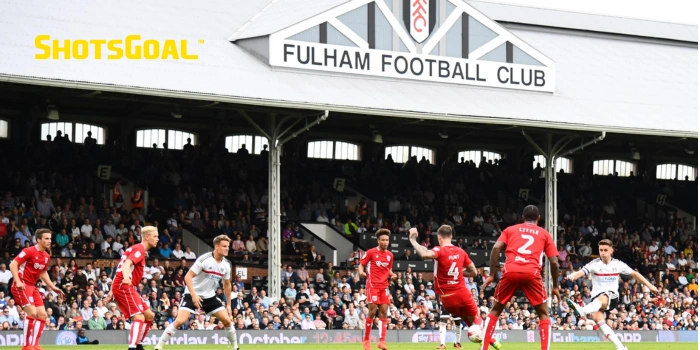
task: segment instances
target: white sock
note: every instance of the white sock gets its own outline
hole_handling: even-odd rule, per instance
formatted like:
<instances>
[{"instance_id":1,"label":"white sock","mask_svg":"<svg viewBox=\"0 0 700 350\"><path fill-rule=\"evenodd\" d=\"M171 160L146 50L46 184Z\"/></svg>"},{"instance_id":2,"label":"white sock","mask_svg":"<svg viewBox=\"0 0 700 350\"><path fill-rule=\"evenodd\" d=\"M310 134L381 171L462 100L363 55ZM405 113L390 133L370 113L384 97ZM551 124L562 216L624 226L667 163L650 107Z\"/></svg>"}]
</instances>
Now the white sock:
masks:
<instances>
[{"instance_id":1,"label":"white sock","mask_svg":"<svg viewBox=\"0 0 700 350\"><path fill-rule=\"evenodd\" d=\"M166 328L162 334L162 335L159 340L159 343L166 344L170 341L171 337L174 336L177 331L173 324L169 324Z\"/></svg>"},{"instance_id":2,"label":"white sock","mask_svg":"<svg viewBox=\"0 0 700 350\"><path fill-rule=\"evenodd\" d=\"M590 314L594 312L599 311L602 306L602 304L599 299L595 299L585 306L578 309L580 313L585 315Z\"/></svg>"},{"instance_id":3,"label":"white sock","mask_svg":"<svg viewBox=\"0 0 700 350\"><path fill-rule=\"evenodd\" d=\"M236 331L234 327L232 326L225 329L227 337L230 343L231 344L232 344L234 349L238 348L237 337Z\"/></svg>"},{"instance_id":4,"label":"white sock","mask_svg":"<svg viewBox=\"0 0 700 350\"><path fill-rule=\"evenodd\" d=\"M440 323L439 330L440 345L445 345L446 339L446 324L444 323Z\"/></svg>"},{"instance_id":5,"label":"white sock","mask_svg":"<svg viewBox=\"0 0 700 350\"><path fill-rule=\"evenodd\" d=\"M25 319L23 323L23 337L21 343L25 346L31 346L31 344L27 344L26 345L27 334L30 332L29 327L29 318L27 317L25 317ZM31 339L30 342L31 343Z\"/></svg>"},{"instance_id":6,"label":"white sock","mask_svg":"<svg viewBox=\"0 0 700 350\"><path fill-rule=\"evenodd\" d=\"M614 343L617 349L621 349L625 346L622 343L613 331L605 322L606 321L602 321L598 323L599 328L608 339Z\"/></svg>"},{"instance_id":7,"label":"white sock","mask_svg":"<svg viewBox=\"0 0 700 350\"><path fill-rule=\"evenodd\" d=\"M455 327L454 331L455 331L456 338L455 343L461 343L462 326L461 321L462 321L461 318L453 318L453 320Z\"/></svg>"}]
</instances>

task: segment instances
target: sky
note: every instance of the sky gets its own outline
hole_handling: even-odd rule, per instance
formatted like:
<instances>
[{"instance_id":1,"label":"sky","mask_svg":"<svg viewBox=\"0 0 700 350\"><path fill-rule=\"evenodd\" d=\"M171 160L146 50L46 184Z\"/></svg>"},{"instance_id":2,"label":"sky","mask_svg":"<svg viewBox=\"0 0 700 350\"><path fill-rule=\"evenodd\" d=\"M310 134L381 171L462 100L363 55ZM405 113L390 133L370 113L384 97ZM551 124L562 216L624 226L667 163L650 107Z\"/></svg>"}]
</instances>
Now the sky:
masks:
<instances>
[{"instance_id":1,"label":"sky","mask_svg":"<svg viewBox=\"0 0 700 350\"><path fill-rule=\"evenodd\" d=\"M698 25L700 17L700 1L694 0L639 0L635 1L631 0L478 0L488 2L516 4L525 6L574 11L587 13L653 20L667 22L690 24Z\"/></svg>"}]
</instances>

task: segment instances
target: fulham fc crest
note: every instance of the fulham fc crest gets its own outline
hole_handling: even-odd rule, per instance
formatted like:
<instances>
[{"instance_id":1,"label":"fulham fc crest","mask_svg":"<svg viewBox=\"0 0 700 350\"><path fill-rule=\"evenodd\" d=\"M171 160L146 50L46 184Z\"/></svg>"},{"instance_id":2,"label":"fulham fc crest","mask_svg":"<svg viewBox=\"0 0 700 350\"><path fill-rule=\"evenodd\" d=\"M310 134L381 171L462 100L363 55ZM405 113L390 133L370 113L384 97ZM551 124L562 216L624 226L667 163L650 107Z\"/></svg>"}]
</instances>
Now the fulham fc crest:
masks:
<instances>
[{"instance_id":1,"label":"fulham fc crest","mask_svg":"<svg viewBox=\"0 0 700 350\"><path fill-rule=\"evenodd\" d=\"M437 20L436 11L437 7L436 0L403 0L403 16L405 25L412 38L418 43L424 42L429 36L435 26Z\"/></svg>"}]
</instances>

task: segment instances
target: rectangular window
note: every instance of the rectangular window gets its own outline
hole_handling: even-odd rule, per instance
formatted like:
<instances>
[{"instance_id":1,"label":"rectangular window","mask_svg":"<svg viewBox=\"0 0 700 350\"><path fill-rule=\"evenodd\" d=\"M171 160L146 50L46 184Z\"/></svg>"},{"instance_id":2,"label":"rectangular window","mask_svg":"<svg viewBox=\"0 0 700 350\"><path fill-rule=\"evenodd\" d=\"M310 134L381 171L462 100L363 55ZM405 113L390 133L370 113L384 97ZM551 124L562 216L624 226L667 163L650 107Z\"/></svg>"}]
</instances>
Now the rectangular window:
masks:
<instances>
[{"instance_id":1,"label":"rectangular window","mask_svg":"<svg viewBox=\"0 0 700 350\"><path fill-rule=\"evenodd\" d=\"M8 122L4 120L0 120L0 138L8 138L9 136L9 124Z\"/></svg>"},{"instance_id":2,"label":"rectangular window","mask_svg":"<svg viewBox=\"0 0 700 350\"><path fill-rule=\"evenodd\" d=\"M151 148L155 144L157 148L163 148L163 145L166 141L166 131L163 129L150 129L146 130L138 130L136 138L137 138L137 147L147 148Z\"/></svg>"},{"instance_id":3,"label":"rectangular window","mask_svg":"<svg viewBox=\"0 0 700 350\"><path fill-rule=\"evenodd\" d=\"M105 136L104 129L101 127L93 125L79 123L75 123L75 133L76 137L74 141L77 143L84 143L85 139L87 136L88 131L91 132L91 137L95 139L98 145L104 145L105 141Z\"/></svg>"},{"instance_id":4,"label":"rectangular window","mask_svg":"<svg viewBox=\"0 0 700 350\"><path fill-rule=\"evenodd\" d=\"M409 146L390 146L385 148L385 160L390 154L395 163L407 163L409 156Z\"/></svg>"},{"instance_id":5,"label":"rectangular window","mask_svg":"<svg viewBox=\"0 0 700 350\"><path fill-rule=\"evenodd\" d=\"M697 168L685 165L680 165L679 163L677 171L678 175L677 179L684 182L687 175L689 181L695 181L697 177Z\"/></svg>"},{"instance_id":6,"label":"rectangular window","mask_svg":"<svg viewBox=\"0 0 700 350\"><path fill-rule=\"evenodd\" d=\"M426 148L411 146L411 156L416 156L419 163L421 161L424 156L430 164L434 164L434 151L430 149Z\"/></svg>"},{"instance_id":7,"label":"rectangular window","mask_svg":"<svg viewBox=\"0 0 700 350\"><path fill-rule=\"evenodd\" d=\"M307 157L312 158L333 159L333 141L315 141L313 142L309 142L307 148Z\"/></svg>"}]
</instances>

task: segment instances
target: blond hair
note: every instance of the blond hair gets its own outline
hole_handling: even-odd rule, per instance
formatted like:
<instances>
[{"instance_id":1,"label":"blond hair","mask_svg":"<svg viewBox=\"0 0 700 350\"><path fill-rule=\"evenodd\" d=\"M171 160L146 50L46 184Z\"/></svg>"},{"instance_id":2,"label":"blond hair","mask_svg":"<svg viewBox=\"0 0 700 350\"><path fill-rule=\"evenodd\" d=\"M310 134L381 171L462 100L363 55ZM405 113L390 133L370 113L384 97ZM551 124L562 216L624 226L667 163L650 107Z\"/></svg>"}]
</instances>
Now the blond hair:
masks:
<instances>
[{"instance_id":1,"label":"blond hair","mask_svg":"<svg viewBox=\"0 0 700 350\"><path fill-rule=\"evenodd\" d=\"M158 230L156 227L152 226L145 226L141 229L142 237L151 232L153 232L156 234L158 234Z\"/></svg>"},{"instance_id":2,"label":"blond hair","mask_svg":"<svg viewBox=\"0 0 700 350\"><path fill-rule=\"evenodd\" d=\"M222 234L214 238L213 242L215 246L219 244L222 241L230 242L232 240L226 235Z\"/></svg>"}]
</instances>

